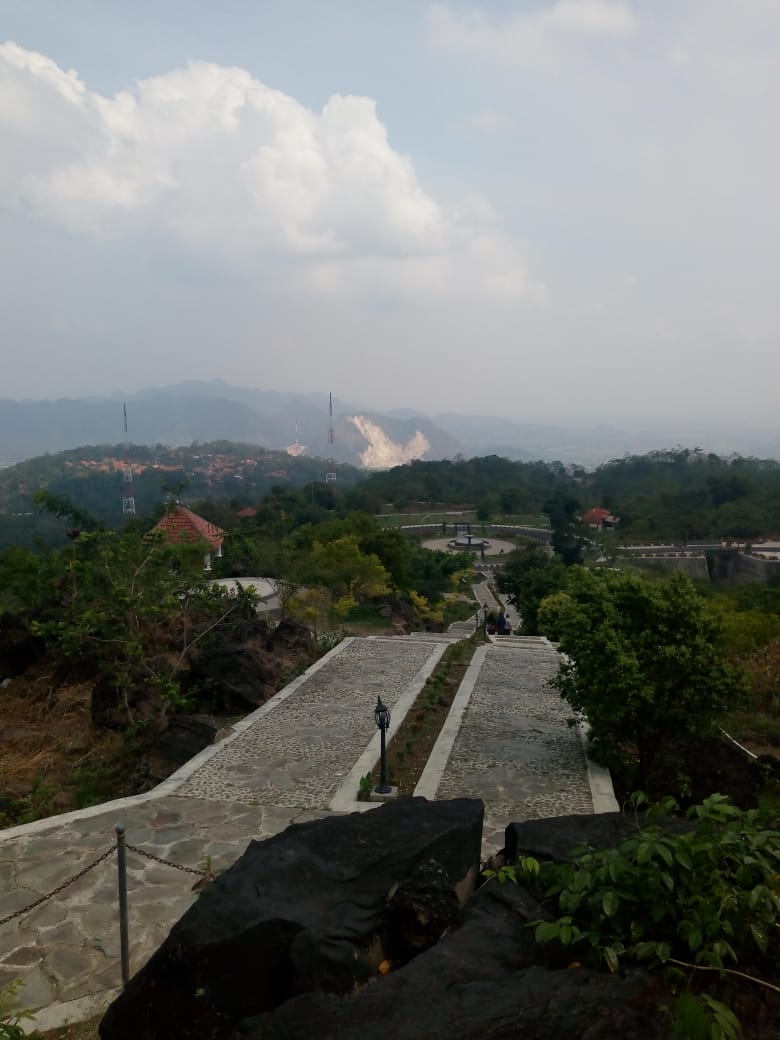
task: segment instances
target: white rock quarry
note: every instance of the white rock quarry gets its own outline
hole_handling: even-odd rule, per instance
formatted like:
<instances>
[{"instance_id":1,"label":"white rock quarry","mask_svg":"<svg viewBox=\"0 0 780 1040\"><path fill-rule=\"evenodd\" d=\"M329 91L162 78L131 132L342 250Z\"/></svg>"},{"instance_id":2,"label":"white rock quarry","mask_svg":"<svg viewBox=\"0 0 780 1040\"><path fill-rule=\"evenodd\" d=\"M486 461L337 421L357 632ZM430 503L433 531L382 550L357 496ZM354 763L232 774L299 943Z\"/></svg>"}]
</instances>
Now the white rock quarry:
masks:
<instances>
[{"instance_id":1,"label":"white rock quarry","mask_svg":"<svg viewBox=\"0 0 780 1040\"><path fill-rule=\"evenodd\" d=\"M363 467L367 469L384 469L422 458L430 448L430 443L421 431L416 431L414 435L405 445L394 442L380 426L365 416L356 415L351 417L352 422L369 444L360 456Z\"/></svg>"}]
</instances>

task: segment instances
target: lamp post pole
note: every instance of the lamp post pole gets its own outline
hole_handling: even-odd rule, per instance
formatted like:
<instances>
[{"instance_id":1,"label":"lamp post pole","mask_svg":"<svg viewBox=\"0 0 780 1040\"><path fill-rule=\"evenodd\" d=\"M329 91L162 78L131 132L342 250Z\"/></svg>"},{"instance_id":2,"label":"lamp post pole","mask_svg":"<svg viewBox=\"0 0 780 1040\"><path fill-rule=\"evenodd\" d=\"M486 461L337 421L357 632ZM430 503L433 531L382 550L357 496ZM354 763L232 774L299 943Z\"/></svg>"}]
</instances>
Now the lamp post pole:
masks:
<instances>
[{"instance_id":1,"label":"lamp post pole","mask_svg":"<svg viewBox=\"0 0 780 1040\"><path fill-rule=\"evenodd\" d=\"M391 788L387 781L386 760L386 732L390 722L390 712L378 696L376 708L374 712L376 724L380 730L380 781L375 791L380 794L387 794L391 792Z\"/></svg>"}]
</instances>

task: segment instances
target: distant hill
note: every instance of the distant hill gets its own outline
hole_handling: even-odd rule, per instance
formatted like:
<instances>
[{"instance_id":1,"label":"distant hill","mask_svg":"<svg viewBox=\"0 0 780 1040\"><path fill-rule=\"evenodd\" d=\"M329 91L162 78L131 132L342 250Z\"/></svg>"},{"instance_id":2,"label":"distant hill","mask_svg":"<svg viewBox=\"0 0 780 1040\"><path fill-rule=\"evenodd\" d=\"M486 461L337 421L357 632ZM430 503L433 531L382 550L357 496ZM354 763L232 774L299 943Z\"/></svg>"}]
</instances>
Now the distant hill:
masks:
<instances>
[{"instance_id":1,"label":"distant hill","mask_svg":"<svg viewBox=\"0 0 780 1040\"><path fill-rule=\"evenodd\" d=\"M130 439L137 444L177 447L218 440L241 442L278 451L299 443L302 456L326 458L332 454L337 462L376 469L413 459L436 459L459 453L463 445L428 419L403 419L387 417L334 400L334 445L329 444L328 394L298 394L234 387L220 381L199 383L190 381L163 388L148 389L125 397L24 401L0 400L0 465L6 466L22 460L83 445L115 443L123 435L123 402L127 403Z\"/></svg>"},{"instance_id":2,"label":"distant hill","mask_svg":"<svg viewBox=\"0 0 780 1040\"><path fill-rule=\"evenodd\" d=\"M293 457L282 451L267 451L254 445L217 441L184 448L130 446L129 458L133 473L133 492L138 516L151 516L170 495L186 503L208 498L229 499L237 505L257 503L273 486L301 486L324 479L327 463L321 458ZM108 526L119 526L124 520L122 514L124 450L123 444L82 447L26 460L0 470L0 548L9 545L31 545L35 537L62 538L63 525L39 514L32 499L36 491L47 488L53 495L64 496ZM342 464L338 465L338 488L351 487L364 476L362 470Z\"/></svg>"},{"instance_id":3,"label":"distant hill","mask_svg":"<svg viewBox=\"0 0 780 1040\"><path fill-rule=\"evenodd\" d=\"M500 417L442 413L429 416L401 405L381 413L361 403L333 398L334 444L329 443L328 395L324 393L294 393L233 386L221 380L184 382L160 388L150 388L131 395L43 401L0 400L0 466L86 444L110 444L123 439L122 403L127 402L130 439L137 444L176 447L217 440L240 442L275 450L290 448L300 457L319 457L370 469L387 468L407 461L497 455L518 461L546 460L592 468L608 460L682 444L724 454L735 453L780 458L780 435L775 431L738 431L682 436L669 429L662 434L632 432L606 425L583 429L514 421Z\"/></svg>"}]
</instances>

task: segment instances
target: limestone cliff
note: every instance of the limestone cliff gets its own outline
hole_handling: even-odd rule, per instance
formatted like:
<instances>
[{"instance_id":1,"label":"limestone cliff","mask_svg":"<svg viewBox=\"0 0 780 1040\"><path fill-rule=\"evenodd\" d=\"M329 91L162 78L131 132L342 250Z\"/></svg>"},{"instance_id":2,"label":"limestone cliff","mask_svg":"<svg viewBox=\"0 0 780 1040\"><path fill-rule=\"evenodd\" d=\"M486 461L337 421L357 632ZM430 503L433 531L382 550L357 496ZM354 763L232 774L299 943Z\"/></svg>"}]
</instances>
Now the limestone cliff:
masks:
<instances>
[{"instance_id":1,"label":"limestone cliff","mask_svg":"<svg viewBox=\"0 0 780 1040\"><path fill-rule=\"evenodd\" d=\"M397 443L374 421L364 415L356 415L349 418L355 427L368 443L366 448L360 453L361 465L367 469L385 469L423 458L430 449L430 442L420 430L416 430L414 434L405 444Z\"/></svg>"}]
</instances>

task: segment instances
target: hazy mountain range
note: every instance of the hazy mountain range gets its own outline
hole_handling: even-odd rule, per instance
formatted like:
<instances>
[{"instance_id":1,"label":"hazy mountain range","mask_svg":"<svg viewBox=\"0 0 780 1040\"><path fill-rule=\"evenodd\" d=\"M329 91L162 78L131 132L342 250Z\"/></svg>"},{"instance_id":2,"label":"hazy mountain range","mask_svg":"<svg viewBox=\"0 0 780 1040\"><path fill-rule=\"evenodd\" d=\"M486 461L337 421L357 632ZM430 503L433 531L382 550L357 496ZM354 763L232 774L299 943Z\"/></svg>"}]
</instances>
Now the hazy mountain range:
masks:
<instances>
[{"instance_id":1,"label":"hazy mountain range","mask_svg":"<svg viewBox=\"0 0 780 1040\"><path fill-rule=\"evenodd\" d=\"M27 401L0 399L0 466L86 444L117 444L124 439L122 403L127 403L128 437L132 443L177 446L222 439L257 444L269 449L287 448L291 452L333 459L376 470L416 459L434 459L493 454L521 460L542 459L592 466L627 453L641 453L682 443L724 453L737 452L775 458L780 454L780 437L775 433L743 433L739 438L675 436L670 433L635 433L605 425L582 430L552 425L525 424L498 417L445 413L429 415L400 407L380 414L362 405L333 399L333 443L329 439L329 402L327 393L301 394L237 387L218 380L207 382L189 381L128 395L118 393L109 397Z\"/></svg>"}]
</instances>

